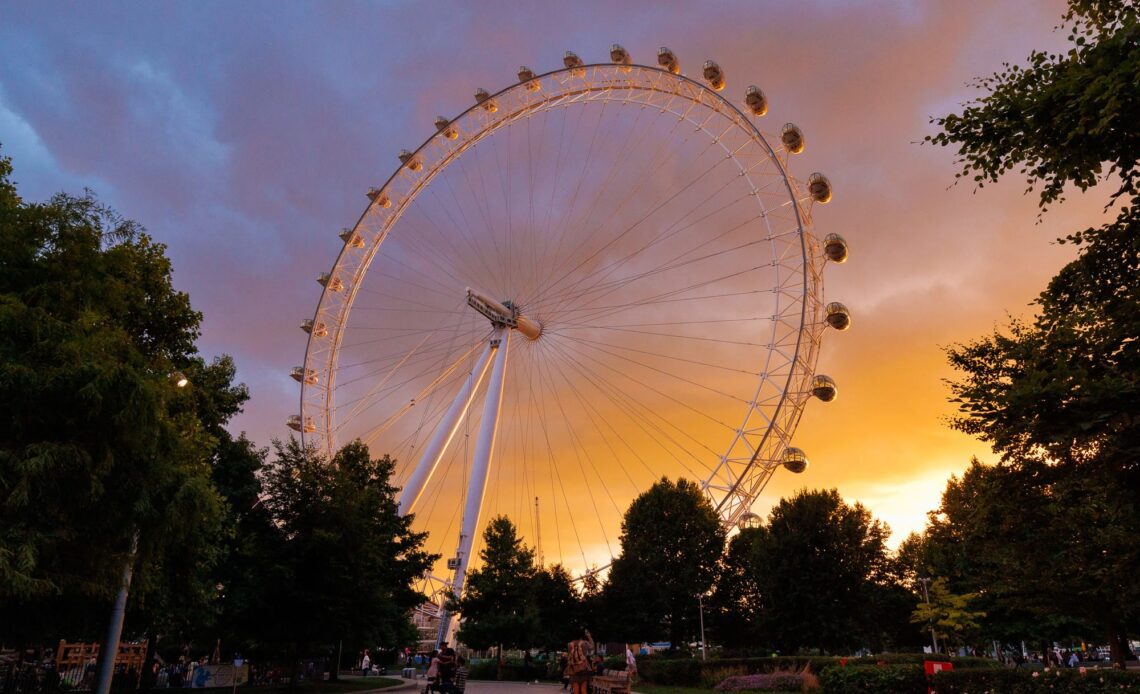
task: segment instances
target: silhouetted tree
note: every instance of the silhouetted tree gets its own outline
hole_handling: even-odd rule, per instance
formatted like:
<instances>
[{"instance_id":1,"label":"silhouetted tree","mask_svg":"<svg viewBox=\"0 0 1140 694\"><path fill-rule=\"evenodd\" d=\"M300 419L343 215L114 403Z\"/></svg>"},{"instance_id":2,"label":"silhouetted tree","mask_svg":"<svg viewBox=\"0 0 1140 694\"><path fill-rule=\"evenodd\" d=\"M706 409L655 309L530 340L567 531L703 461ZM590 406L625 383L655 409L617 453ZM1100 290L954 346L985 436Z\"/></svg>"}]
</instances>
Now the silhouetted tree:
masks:
<instances>
[{"instance_id":1,"label":"silhouetted tree","mask_svg":"<svg viewBox=\"0 0 1140 694\"><path fill-rule=\"evenodd\" d=\"M620 555L614 562L604 591L606 611L615 618L607 635L627 641L668 638L675 647L684 647L698 632L698 598L708 593L716 576L717 564L724 549L725 535L715 510L696 484L683 479L673 482L664 478L633 501L623 518Z\"/></svg>"}]
</instances>

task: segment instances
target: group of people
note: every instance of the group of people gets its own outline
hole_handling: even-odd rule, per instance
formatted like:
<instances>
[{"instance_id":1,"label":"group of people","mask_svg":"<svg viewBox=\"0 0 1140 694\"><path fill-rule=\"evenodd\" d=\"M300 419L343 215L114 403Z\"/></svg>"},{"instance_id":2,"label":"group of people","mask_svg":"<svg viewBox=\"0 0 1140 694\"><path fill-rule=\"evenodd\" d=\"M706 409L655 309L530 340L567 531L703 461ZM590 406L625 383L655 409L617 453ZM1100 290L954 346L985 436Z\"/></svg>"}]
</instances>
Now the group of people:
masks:
<instances>
[{"instance_id":1,"label":"group of people","mask_svg":"<svg viewBox=\"0 0 1140 694\"><path fill-rule=\"evenodd\" d=\"M589 694L591 678L605 674L604 659L595 653L595 644L590 632L586 629L585 638L568 642L566 654L561 658L563 689L569 688L572 694ZM627 672L631 682L635 679L637 670L636 660L629 645L626 644L625 658Z\"/></svg>"},{"instance_id":2,"label":"group of people","mask_svg":"<svg viewBox=\"0 0 1140 694\"><path fill-rule=\"evenodd\" d=\"M440 648L432 652L426 676L428 681L424 690L424 694L440 693L445 694L452 694L464 692L468 673L465 659L457 655L455 650L445 641L440 643Z\"/></svg>"}]
</instances>

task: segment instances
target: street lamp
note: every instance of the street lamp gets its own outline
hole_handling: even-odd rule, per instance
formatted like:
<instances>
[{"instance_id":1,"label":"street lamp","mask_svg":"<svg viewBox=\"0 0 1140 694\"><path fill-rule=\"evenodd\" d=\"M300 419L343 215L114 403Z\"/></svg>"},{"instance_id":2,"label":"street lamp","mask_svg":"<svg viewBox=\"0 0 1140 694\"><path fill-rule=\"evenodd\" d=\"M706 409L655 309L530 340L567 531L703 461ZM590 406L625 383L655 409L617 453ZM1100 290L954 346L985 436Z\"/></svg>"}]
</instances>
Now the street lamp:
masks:
<instances>
[{"instance_id":1,"label":"street lamp","mask_svg":"<svg viewBox=\"0 0 1140 694\"><path fill-rule=\"evenodd\" d=\"M125 616L125 611L131 582L133 575L133 569L138 550L139 532L137 527L132 534L130 550L124 565L119 588L112 610L111 618L104 640L100 647L96 680L96 694L109 694ZM174 371L168 375L171 382L176 388L185 388L189 382L185 374L179 371Z\"/></svg>"},{"instance_id":2,"label":"street lamp","mask_svg":"<svg viewBox=\"0 0 1140 694\"><path fill-rule=\"evenodd\" d=\"M930 603L928 591L928 584L932 579L929 577L922 577L918 579L923 586L925 602L929 606ZM938 653L939 651L933 621L932 619L930 623L930 628L932 639L933 653Z\"/></svg>"},{"instance_id":3,"label":"street lamp","mask_svg":"<svg viewBox=\"0 0 1140 694\"><path fill-rule=\"evenodd\" d=\"M707 660L703 614L703 596L698 594L699 613L701 644L702 661Z\"/></svg>"}]
</instances>

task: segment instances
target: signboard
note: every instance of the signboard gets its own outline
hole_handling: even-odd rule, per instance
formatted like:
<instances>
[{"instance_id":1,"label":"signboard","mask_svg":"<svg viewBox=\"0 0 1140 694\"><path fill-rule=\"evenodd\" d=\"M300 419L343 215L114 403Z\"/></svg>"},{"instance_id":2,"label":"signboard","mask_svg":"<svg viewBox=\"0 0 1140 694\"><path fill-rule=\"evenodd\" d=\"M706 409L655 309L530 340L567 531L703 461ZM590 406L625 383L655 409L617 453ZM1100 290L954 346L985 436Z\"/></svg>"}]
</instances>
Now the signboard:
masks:
<instances>
[{"instance_id":1,"label":"signboard","mask_svg":"<svg viewBox=\"0 0 1140 694\"><path fill-rule=\"evenodd\" d=\"M190 681L192 688L231 687L244 685L249 679L249 664L238 666L231 664L219 664L217 665L199 665L193 670Z\"/></svg>"}]
</instances>

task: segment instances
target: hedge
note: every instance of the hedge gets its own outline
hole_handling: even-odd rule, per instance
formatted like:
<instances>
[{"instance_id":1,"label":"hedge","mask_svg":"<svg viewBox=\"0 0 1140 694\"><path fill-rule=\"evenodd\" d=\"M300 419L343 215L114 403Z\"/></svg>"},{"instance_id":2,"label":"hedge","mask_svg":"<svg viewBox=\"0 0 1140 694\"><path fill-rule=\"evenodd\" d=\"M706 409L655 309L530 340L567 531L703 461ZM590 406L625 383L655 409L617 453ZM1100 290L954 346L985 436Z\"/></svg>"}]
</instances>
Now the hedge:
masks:
<instances>
[{"instance_id":1,"label":"hedge","mask_svg":"<svg viewBox=\"0 0 1140 694\"><path fill-rule=\"evenodd\" d=\"M829 667L819 675L822 691L826 694L865 694L870 691L879 694L919 694L926 691L927 683L922 666L917 664L902 664L900 665L849 665L845 667Z\"/></svg>"},{"instance_id":2,"label":"hedge","mask_svg":"<svg viewBox=\"0 0 1140 694\"><path fill-rule=\"evenodd\" d=\"M540 661L536 659L532 663L530 671L530 680L536 679L551 681L558 681L562 677L558 659L544 659ZM498 680L498 673L495 658L488 658L473 661L468 664L468 678L474 680ZM528 681L526 668L521 658L507 658L502 669L502 681ZM605 668L613 670L625 670L625 657L621 656L610 656L605 658Z\"/></svg>"},{"instance_id":3,"label":"hedge","mask_svg":"<svg viewBox=\"0 0 1140 694\"><path fill-rule=\"evenodd\" d=\"M1042 671L1012 670L1008 669L992 670L955 670L935 674L931 680L933 689L939 694L982 694L986 692L999 692L1011 694L1103 694L1127 691L1140 692L1140 674L1112 669L1094 669L1082 674L1078 670L1053 668Z\"/></svg>"},{"instance_id":4,"label":"hedge","mask_svg":"<svg viewBox=\"0 0 1140 694\"><path fill-rule=\"evenodd\" d=\"M1001 668L1001 664L987 658L965 657L946 658L941 656L915 653L911 654L889 654L859 658L841 658L833 656L787 656L744 658L720 658L703 661L697 658L672 659L656 656L638 657L639 678L654 684L676 686L701 686L712 687L728 676L768 673L780 670L789 671L800 671L806 667L818 675L832 668L841 667L843 660L848 667L886 665L917 665L921 671L921 664L926 660L951 661L956 669L988 669Z\"/></svg>"}]
</instances>

